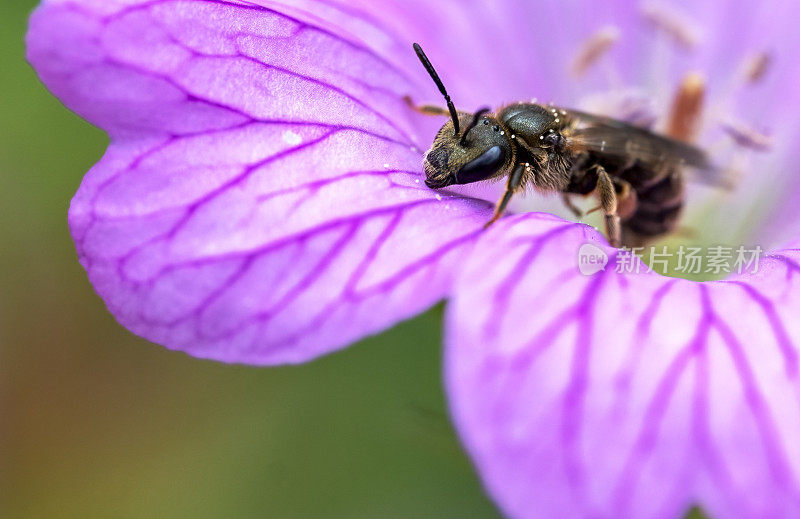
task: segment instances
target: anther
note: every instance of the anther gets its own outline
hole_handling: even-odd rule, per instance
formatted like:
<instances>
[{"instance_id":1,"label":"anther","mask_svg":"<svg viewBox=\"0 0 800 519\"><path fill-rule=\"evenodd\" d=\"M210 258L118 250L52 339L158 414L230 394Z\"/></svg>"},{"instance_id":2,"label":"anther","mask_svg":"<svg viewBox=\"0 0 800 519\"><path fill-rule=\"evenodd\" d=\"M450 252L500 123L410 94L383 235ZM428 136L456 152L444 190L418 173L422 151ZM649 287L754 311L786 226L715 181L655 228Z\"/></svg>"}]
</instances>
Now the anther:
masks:
<instances>
[{"instance_id":1,"label":"anther","mask_svg":"<svg viewBox=\"0 0 800 519\"><path fill-rule=\"evenodd\" d=\"M722 125L724 130L738 145L759 151L768 151L772 146L772 139L768 136L760 133L751 128L739 123L727 122Z\"/></svg>"},{"instance_id":2,"label":"anther","mask_svg":"<svg viewBox=\"0 0 800 519\"><path fill-rule=\"evenodd\" d=\"M699 73L690 73L683 80L674 97L668 120L667 133L670 137L687 142L692 142L699 128L701 122L705 89L705 81Z\"/></svg>"},{"instance_id":3,"label":"anther","mask_svg":"<svg viewBox=\"0 0 800 519\"><path fill-rule=\"evenodd\" d=\"M574 76L578 77L583 75L589 68L603 57L619 39L619 30L613 26L605 26L585 40L581 46L571 66L571 71Z\"/></svg>"},{"instance_id":4,"label":"anther","mask_svg":"<svg viewBox=\"0 0 800 519\"><path fill-rule=\"evenodd\" d=\"M680 12L673 6L668 6L660 2L650 1L641 6L641 13L645 19L651 23L654 27L662 31L673 39L678 45L687 50L691 50L697 45L699 38L697 25L687 14Z\"/></svg>"},{"instance_id":5,"label":"anther","mask_svg":"<svg viewBox=\"0 0 800 519\"><path fill-rule=\"evenodd\" d=\"M744 74L745 80L749 83L757 83L762 80L769 70L772 63L772 55L767 52L762 52L752 56L745 62L744 69Z\"/></svg>"}]
</instances>

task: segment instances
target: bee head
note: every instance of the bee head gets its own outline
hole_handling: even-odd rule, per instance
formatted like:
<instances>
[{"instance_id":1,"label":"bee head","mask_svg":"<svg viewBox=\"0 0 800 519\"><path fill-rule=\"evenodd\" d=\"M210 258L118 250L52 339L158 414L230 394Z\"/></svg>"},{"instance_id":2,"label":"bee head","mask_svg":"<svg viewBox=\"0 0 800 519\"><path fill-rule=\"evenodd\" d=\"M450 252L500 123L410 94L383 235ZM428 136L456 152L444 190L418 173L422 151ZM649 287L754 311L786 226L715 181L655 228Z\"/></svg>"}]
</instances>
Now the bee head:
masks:
<instances>
[{"instance_id":1,"label":"bee head","mask_svg":"<svg viewBox=\"0 0 800 519\"><path fill-rule=\"evenodd\" d=\"M473 114L459 113L459 126L465 129L459 134L455 133L454 123L450 121L446 122L439 131L430 149L425 156L424 165L426 176L425 184L430 188L437 189L456 184L466 184L488 179L502 174L512 161L513 153L509 137L494 118L486 115L489 109L483 109Z\"/></svg>"},{"instance_id":2,"label":"bee head","mask_svg":"<svg viewBox=\"0 0 800 519\"><path fill-rule=\"evenodd\" d=\"M487 107L473 114L457 111L441 80L419 44L414 43L413 47L419 59L445 99L451 119L445 123L439 131L431 148L427 153L424 162L427 186L436 189L455 184L466 184L486 179L501 174L510 164L513 159L513 148L509 139L495 118L485 115L490 111Z\"/></svg>"}]
</instances>

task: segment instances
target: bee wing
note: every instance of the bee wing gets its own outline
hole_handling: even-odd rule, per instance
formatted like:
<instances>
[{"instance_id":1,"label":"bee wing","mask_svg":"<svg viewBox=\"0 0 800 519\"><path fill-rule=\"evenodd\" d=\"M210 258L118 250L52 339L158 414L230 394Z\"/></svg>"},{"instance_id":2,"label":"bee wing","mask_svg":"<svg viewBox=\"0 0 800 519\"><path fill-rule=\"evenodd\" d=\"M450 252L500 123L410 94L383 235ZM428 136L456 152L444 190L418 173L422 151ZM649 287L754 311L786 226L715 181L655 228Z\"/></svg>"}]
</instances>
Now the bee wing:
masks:
<instances>
[{"instance_id":1,"label":"bee wing","mask_svg":"<svg viewBox=\"0 0 800 519\"><path fill-rule=\"evenodd\" d=\"M674 163L690 167L697 173L698 180L712 185L723 186L728 185L721 170L711 163L705 152L692 145L663 136L618 120L570 110L570 114L577 123L576 128L567 139L568 146L589 151L597 155L621 162L636 160L647 166L657 167L667 163Z\"/></svg>"}]
</instances>

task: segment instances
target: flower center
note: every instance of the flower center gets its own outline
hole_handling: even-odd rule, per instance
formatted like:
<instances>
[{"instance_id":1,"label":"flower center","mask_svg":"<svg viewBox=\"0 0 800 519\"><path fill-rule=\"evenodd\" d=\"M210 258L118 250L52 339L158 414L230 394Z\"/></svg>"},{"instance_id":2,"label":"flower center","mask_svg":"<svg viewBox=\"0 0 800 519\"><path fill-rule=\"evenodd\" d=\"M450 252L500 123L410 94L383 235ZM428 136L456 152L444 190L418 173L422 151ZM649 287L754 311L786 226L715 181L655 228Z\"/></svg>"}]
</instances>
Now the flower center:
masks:
<instances>
[{"instance_id":1,"label":"flower center","mask_svg":"<svg viewBox=\"0 0 800 519\"><path fill-rule=\"evenodd\" d=\"M654 244L635 251L641 256L650 268L664 275L700 280L721 279L738 272L757 270L759 261L766 244L742 243L747 230L735 224L720 227L721 215L737 216L737 204L724 195L736 188L739 174L754 151L763 152L771 148L770 138L738 120L729 118L730 108L714 110L714 104L721 106L726 99L709 99L705 78L700 72L690 72L681 79L660 118L654 108L656 95L648 95L637 89L616 87L604 92L595 92L581 100L577 106L587 111L610 116L696 146L709 154L713 167L708 171L687 171L686 208L675 231L660 238ZM702 39L698 24L679 11L654 2L642 6L641 14L655 32L665 36L683 53L696 50ZM576 78L583 76L600 63L620 39L620 29L607 25L591 36L579 47L572 62L571 73ZM741 87L756 85L767 75L772 59L770 53L758 52L746 57L737 73L736 83ZM543 203L540 197L530 197L517 203L515 209L551 212L567 219L577 218L553 199ZM602 216L593 213L581 221L602 229ZM612 69L608 83L614 85L619 76ZM579 205L584 211L594 204L590 201ZM725 119L714 120L724 113ZM710 109L706 105L709 100L713 103Z\"/></svg>"}]
</instances>

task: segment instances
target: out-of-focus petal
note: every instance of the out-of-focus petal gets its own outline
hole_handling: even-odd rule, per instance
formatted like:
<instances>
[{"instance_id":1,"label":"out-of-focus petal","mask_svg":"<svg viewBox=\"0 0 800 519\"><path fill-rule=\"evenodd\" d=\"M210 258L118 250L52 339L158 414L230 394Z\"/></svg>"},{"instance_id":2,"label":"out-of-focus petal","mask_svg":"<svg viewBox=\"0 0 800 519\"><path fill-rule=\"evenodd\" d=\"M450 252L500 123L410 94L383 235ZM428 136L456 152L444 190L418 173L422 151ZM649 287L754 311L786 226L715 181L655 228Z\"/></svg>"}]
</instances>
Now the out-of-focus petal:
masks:
<instances>
[{"instance_id":1,"label":"out-of-focus petal","mask_svg":"<svg viewBox=\"0 0 800 519\"><path fill-rule=\"evenodd\" d=\"M95 288L122 325L149 340L202 357L259 364L302 361L333 350L419 312L443 297L463 254L487 217L488 204L437 194L421 183L421 154L402 98L411 88L406 74L333 24L242 2L147 1L109 2L103 1L48 1L32 16L27 55L45 83L67 106L109 132L113 141L104 158L86 175L70 207L69 220L80 258Z\"/></svg>"},{"instance_id":2,"label":"out-of-focus petal","mask_svg":"<svg viewBox=\"0 0 800 519\"><path fill-rule=\"evenodd\" d=\"M800 253L788 250L762 260L758 273L721 282L698 283L651 274L617 273L613 253L594 229L570 225L543 215L530 214L508 219L482 237L456 280L455 295L448 307L446 329L446 385L456 426L489 492L509 517L681 517L692 504L699 504L714 517L797 517L800 512L800 393L797 346L800 342ZM583 276L577 268L578 249L588 242L611 257L606 270Z\"/></svg>"}]
</instances>

